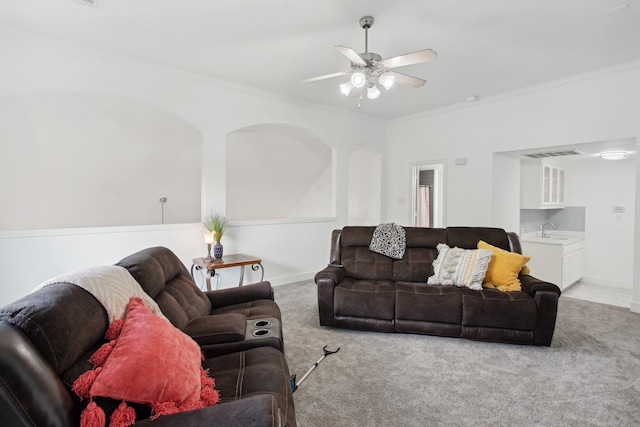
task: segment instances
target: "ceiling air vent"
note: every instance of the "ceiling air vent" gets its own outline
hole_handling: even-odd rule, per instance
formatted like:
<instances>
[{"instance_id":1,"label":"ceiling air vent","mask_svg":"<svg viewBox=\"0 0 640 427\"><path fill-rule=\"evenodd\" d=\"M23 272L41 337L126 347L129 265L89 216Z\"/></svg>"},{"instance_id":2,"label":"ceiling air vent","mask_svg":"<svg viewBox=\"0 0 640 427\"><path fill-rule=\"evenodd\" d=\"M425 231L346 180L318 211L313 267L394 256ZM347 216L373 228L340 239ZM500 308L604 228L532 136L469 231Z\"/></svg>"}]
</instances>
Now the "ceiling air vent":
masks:
<instances>
[{"instance_id":1,"label":"ceiling air vent","mask_svg":"<svg viewBox=\"0 0 640 427\"><path fill-rule=\"evenodd\" d=\"M579 155L583 155L584 153L578 150L565 150L563 151L559 151L545 152L525 154L524 156L535 159L542 158L553 157L566 156Z\"/></svg>"}]
</instances>

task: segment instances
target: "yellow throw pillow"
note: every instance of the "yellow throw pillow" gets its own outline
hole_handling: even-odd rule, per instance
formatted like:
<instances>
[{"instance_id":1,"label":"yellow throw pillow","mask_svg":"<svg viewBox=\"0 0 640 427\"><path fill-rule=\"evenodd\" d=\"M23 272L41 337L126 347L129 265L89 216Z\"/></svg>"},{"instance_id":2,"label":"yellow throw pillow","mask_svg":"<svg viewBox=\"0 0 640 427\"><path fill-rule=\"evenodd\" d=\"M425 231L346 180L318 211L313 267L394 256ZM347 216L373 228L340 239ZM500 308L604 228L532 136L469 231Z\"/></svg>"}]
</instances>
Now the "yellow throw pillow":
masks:
<instances>
[{"instance_id":1,"label":"yellow throw pillow","mask_svg":"<svg viewBox=\"0 0 640 427\"><path fill-rule=\"evenodd\" d=\"M487 288L496 288L501 291L521 291L521 286L518 275L525 265L530 259L530 257L507 251L489 244L481 240L477 245L478 249L490 249L493 253L482 285Z\"/></svg>"}]
</instances>

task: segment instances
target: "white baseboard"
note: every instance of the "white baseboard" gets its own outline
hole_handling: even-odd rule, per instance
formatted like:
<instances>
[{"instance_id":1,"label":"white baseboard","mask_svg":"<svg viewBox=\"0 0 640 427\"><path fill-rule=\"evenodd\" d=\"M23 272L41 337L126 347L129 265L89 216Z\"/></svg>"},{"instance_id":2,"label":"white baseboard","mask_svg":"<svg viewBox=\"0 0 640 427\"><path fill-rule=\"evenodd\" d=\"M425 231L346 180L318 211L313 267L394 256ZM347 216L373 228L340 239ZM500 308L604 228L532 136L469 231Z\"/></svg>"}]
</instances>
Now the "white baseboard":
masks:
<instances>
[{"instance_id":1,"label":"white baseboard","mask_svg":"<svg viewBox=\"0 0 640 427\"><path fill-rule=\"evenodd\" d=\"M613 287L625 289L632 289L632 283L616 281L608 279L598 277L588 276L583 276L580 280L580 282L592 283L595 284Z\"/></svg>"},{"instance_id":2,"label":"white baseboard","mask_svg":"<svg viewBox=\"0 0 640 427\"><path fill-rule=\"evenodd\" d=\"M636 313L640 313L640 303L632 302L631 301L630 307L630 311Z\"/></svg>"},{"instance_id":3,"label":"white baseboard","mask_svg":"<svg viewBox=\"0 0 640 427\"><path fill-rule=\"evenodd\" d=\"M304 281L313 280L315 275L319 270L317 271L297 274L293 275L277 277L278 278L269 278L268 281L274 286L284 285L286 284Z\"/></svg>"}]
</instances>

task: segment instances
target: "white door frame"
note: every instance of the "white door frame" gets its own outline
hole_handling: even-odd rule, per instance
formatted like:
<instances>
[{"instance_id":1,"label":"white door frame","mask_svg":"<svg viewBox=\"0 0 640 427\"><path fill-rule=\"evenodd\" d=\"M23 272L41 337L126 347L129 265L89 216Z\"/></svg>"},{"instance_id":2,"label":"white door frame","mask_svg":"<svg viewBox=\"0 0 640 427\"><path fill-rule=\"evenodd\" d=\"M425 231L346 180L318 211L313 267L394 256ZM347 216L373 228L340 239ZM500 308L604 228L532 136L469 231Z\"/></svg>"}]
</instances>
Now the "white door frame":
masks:
<instances>
[{"instance_id":1,"label":"white door frame","mask_svg":"<svg viewBox=\"0 0 640 427\"><path fill-rule=\"evenodd\" d=\"M431 161L411 162L412 170L412 204L410 224L417 226L418 193L419 179L419 172L426 170L434 170L434 186L433 227L436 228L444 227L445 209L444 203L445 187L445 178L446 164L445 160L435 160Z\"/></svg>"}]
</instances>

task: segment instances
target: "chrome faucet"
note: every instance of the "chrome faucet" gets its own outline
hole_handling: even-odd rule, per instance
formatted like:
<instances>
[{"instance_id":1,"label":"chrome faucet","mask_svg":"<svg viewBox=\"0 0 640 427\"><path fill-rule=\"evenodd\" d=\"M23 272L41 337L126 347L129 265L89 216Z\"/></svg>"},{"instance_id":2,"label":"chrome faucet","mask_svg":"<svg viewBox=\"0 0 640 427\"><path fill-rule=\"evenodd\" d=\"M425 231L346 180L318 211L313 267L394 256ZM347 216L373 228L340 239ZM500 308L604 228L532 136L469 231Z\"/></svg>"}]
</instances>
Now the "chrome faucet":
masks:
<instances>
[{"instance_id":1,"label":"chrome faucet","mask_svg":"<svg viewBox=\"0 0 640 427\"><path fill-rule=\"evenodd\" d=\"M545 226L549 226L553 229L555 230L556 228L556 226L552 223L547 222L547 223L542 224L540 228L541 230L541 237L543 238L547 237L545 229Z\"/></svg>"}]
</instances>

